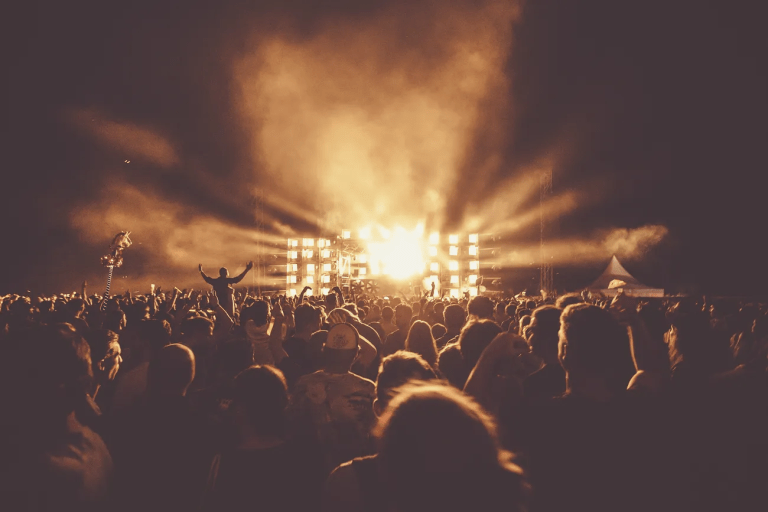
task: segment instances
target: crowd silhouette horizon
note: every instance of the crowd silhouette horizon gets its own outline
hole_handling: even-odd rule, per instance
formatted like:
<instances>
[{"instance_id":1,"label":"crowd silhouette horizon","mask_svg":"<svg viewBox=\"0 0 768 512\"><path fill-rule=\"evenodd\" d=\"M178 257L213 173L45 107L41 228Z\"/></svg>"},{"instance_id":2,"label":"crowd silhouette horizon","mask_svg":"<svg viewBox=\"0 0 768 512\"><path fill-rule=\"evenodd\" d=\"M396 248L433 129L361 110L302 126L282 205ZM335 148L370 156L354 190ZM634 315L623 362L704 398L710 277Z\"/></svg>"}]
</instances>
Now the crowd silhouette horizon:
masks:
<instances>
[{"instance_id":1,"label":"crowd silhouette horizon","mask_svg":"<svg viewBox=\"0 0 768 512\"><path fill-rule=\"evenodd\" d=\"M231 279L223 267L215 279L198 270L210 289L160 290L100 297L86 292L48 297L0 296L0 375L3 404L0 509L11 511L83 510L318 511L649 511L766 510L768 469L768 303L703 297L634 298L621 293L613 297L581 292L554 297L387 297L347 294L337 287L326 295L312 295L308 286L297 296L265 295L237 285L252 267L250 262L243 273Z\"/></svg>"}]
</instances>

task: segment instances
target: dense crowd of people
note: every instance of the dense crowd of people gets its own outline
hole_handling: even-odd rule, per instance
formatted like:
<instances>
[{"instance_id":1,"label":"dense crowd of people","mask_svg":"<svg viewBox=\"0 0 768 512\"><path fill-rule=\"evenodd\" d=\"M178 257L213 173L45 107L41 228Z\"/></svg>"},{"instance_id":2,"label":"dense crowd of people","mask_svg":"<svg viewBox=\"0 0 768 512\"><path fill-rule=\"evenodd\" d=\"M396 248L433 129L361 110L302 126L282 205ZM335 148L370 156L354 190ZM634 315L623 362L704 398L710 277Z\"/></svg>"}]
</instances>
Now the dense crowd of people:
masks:
<instances>
[{"instance_id":1,"label":"dense crowd of people","mask_svg":"<svg viewBox=\"0 0 768 512\"><path fill-rule=\"evenodd\" d=\"M203 276L212 289L114 295L106 300L83 292L55 297L0 297L1 510L409 511L562 510L765 510L768 506L768 304L701 298L634 299L621 293L612 298L581 293L552 298L464 298L347 296L339 288L322 297L305 288L299 297L265 296L229 286L238 282L222 269L219 280Z\"/></svg>"}]
</instances>

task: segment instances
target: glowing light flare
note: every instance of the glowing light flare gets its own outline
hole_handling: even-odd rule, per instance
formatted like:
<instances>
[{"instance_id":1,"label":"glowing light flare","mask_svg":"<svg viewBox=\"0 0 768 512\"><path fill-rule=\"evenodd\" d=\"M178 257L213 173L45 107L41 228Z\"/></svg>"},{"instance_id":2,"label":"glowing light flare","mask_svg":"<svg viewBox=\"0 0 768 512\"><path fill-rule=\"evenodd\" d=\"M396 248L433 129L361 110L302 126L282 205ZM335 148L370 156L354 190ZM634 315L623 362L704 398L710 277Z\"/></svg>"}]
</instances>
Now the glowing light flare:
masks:
<instances>
[{"instance_id":1,"label":"glowing light flare","mask_svg":"<svg viewBox=\"0 0 768 512\"><path fill-rule=\"evenodd\" d=\"M409 231L399 226L392 231L390 239L383 242L372 242L367 245L371 264L371 274L375 275L380 272L395 279L403 279L420 274L424 271L425 266L423 244L423 225L419 225L415 230Z\"/></svg>"}]
</instances>

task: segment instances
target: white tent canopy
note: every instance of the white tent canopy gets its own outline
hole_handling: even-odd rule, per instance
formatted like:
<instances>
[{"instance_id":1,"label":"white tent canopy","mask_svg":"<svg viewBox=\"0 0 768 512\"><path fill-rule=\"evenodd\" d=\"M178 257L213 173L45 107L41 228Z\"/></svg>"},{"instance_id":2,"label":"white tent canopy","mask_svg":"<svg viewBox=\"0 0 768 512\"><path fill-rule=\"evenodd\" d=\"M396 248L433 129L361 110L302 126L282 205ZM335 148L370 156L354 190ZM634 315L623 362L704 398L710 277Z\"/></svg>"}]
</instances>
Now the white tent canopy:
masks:
<instances>
[{"instance_id":1,"label":"white tent canopy","mask_svg":"<svg viewBox=\"0 0 768 512\"><path fill-rule=\"evenodd\" d=\"M651 288L641 283L628 272L620 263L614 254L604 272L587 288L591 291L596 291L608 296L613 296L621 289L628 295L639 297L664 297L664 289Z\"/></svg>"}]
</instances>

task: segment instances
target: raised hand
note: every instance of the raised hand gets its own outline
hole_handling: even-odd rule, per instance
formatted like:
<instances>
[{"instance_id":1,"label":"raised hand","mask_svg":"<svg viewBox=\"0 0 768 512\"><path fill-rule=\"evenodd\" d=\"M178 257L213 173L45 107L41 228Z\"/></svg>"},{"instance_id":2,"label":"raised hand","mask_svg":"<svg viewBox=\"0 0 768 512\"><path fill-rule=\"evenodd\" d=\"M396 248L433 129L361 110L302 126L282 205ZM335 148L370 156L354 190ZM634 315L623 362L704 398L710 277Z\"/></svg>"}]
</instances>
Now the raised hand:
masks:
<instances>
[{"instance_id":1,"label":"raised hand","mask_svg":"<svg viewBox=\"0 0 768 512\"><path fill-rule=\"evenodd\" d=\"M203 272L202 265L203 264L199 264L198 267L199 272L203 273L201 272Z\"/></svg>"}]
</instances>

